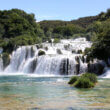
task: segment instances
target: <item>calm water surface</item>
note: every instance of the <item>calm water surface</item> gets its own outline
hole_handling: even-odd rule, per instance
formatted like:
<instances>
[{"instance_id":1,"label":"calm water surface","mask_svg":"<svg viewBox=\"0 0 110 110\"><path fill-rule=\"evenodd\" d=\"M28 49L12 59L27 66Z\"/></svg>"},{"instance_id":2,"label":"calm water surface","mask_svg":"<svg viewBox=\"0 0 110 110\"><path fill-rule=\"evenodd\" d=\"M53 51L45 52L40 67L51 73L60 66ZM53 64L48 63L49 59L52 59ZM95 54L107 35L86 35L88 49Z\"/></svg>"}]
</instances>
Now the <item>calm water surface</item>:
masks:
<instances>
[{"instance_id":1,"label":"calm water surface","mask_svg":"<svg viewBox=\"0 0 110 110\"><path fill-rule=\"evenodd\" d=\"M91 89L77 89L73 87L70 87L67 83L69 79L70 78L58 77L50 77L52 78L46 77L38 77L20 76L0 76L0 110L110 110L110 79L99 79L99 83L97 84L95 88Z\"/></svg>"}]
</instances>

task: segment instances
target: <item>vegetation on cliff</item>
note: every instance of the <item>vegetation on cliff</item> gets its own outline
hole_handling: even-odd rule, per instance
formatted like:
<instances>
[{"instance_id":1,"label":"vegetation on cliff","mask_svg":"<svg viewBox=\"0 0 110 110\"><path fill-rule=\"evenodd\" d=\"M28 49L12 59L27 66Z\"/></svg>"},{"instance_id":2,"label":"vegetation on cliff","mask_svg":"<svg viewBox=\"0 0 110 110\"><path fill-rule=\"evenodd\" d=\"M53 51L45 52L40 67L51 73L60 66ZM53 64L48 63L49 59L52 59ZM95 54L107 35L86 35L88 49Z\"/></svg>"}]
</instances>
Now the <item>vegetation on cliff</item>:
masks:
<instances>
[{"instance_id":1,"label":"vegetation on cliff","mask_svg":"<svg viewBox=\"0 0 110 110\"><path fill-rule=\"evenodd\" d=\"M54 43L58 43L61 39L67 38L65 39L80 37L86 37L88 41L89 40L94 42L91 48L90 49L86 49L85 53L90 59L97 58L105 61L109 58L110 54L110 9L107 10L107 12L102 12L98 15L97 16L93 16L81 18L77 19L79 20L65 21L42 21L38 23L35 18L34 14L29 14L23 11L24 10L14 9L10 9L12 10L8 10L0 11L0 47L2 47L4 52L10 53L19 46L26 45L30 45L40 43L47 41L51 42L51 39L55 38Z\"/></svg>"}]
</instances>

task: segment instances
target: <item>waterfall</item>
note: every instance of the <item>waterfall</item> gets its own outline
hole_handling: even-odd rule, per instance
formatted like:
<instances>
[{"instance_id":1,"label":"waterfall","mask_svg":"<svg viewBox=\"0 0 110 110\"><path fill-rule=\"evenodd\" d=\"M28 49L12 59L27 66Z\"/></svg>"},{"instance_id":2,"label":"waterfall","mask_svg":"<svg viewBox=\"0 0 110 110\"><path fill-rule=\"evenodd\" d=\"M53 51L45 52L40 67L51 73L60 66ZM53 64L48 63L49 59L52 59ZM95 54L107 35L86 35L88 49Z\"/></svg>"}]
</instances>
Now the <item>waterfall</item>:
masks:
<instances>
[{"instance_id":1,"label":"waterfall","mask_svg":"<svg viewBox=\"0 0 110 110\"><path fill-rule=\"evenodd\" d=\"M0 72L4 71L3 70L3 61L1 57L0 59Z\"/></svg>"},{"instance_id":2,"label":"waterfall","mask_svg":"<svg viewBox=\"0 0 110 110\"><path fill-rule=\"evenodd\" d=\"M60 41L62 42L55 44L46 43L42 43L41 45L21 46L13 51L10 57L10 63L3 71L3 62L1 57L0 60L0 72L7 73L17 73L30 74L47 75L67 75L80 74L86 71L87 69L87 63L84 62L81 57L82 57L82 54L79 54L78 51L82 49L82 53L88 46L88 48L91 47L92 43L88 41L87 42L85 38L80 38L76 39L70 39L66 40L66 39ZM40 50L44 51L45 53L45 55L43 55L39 56L38 54Z\"/></svg>"}]
</instances>

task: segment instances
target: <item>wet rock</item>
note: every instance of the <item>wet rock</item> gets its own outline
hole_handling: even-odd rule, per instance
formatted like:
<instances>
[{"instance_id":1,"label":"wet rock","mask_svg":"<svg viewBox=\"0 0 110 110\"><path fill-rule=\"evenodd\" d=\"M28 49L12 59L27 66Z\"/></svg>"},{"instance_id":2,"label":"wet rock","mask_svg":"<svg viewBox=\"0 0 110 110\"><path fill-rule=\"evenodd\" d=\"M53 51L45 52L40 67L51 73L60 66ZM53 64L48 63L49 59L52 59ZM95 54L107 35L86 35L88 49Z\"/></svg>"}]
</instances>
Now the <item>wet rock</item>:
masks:
<instances>
[{"instance_id":1,"label":"wet rock","mask_svg":"<svg viewBox=\"0 0 110 110\"><path fill-rule=\"evenodd\" d=\"M76 53L76 51L74 50L72 50L72 53Z\"/></svg>"},{"instance_id":2,"label":"wet rock","mask_svg":"<svg viewBox=\"0 0 110 110\"><path fill-rule=\"evenodd\" d=\"M77 76L80 72L80 64L77 63L75 67L75 72Z\"/></svg>"},{"instance_id":3,"label":"wet rock","mask_svg":"<svg viewBox=\"0 0 110 110\"><path fill-rule=\"evenodd\" d=\"M80 56L76 56L75 58L76 62L75 69L75 73L77 76L80 72L80 58L81 60Z\"/></svg>"},{"instance_id":4,"label":"wet rock","mask_svg":"<svg viewBox=\"0 0 110 110\"><path fill-rule=\"evenodd\" d=\"M36 45L37 49L43 48L43 45L42 44L38 44Z\"/></svg>"},{"instance_id":5,"label":"wet rock","mask_svg":"<svg viewBox=\"0 0 110 110\"><path fill-rule=\"evenodd\" d=\"M88 55L86 58L86 63L89 63L90 61L90 57Z\"/></svg>"},{"instance_id":6,"label":"wet rock","mask_svg":"<svg viewBox=\"0 0 110 110\"><path fill-rule=\"evenodd\" d=\"M30 73L33 73L35 71L37 64L37 58L35 59L31 62Z\"/></svg>"},{"instance_id":7,"label":"wet rock","mask_svg":"<svg viewBox=\"0 0 110 110\"><path fill-rule=\"evenodd\" d=\"M103 64L99 63L88 63L88 72L94 73L98 75L104 74L103 73L105 66Z\"/></svg>"},{"instance_id":8,"label":"wet rock","mask_svg":"<svg viewBox=\"0 0 110 110\"><path fill-rule=\"evenodd\" d=\"M14 51L18 50L16 49L19 48L19 46L15 46L14 49Z\"/></svg>"},{"instance_id":9,"label":"wet rock","mask_svg":"<svg viewBox=\"0 0 110 110\"><path fill-rule=\"evenodd\" d=\"M32 58L35 54L35 51L33 47L31 47L31 56Z\"/></svg>"},{"instance_id":10,"label":"wet rock","mask_svg":"<svg viewBox=\"0 0 110 110\"><path fill-rule=\"evenodd\" d=\"M57 49L57 54L62 54L61 50L59 49Z\"/></svg>"},{"instance_id":11,"label":"wet rock","mask_svg":"<svg viewBox=\"0 0 110 110\"><path fill-rule=\"evenodd\" d=\"M68 75L69 73L69 59L68 58L66 59L67 58L63 59L60 65L60 74L63 75Z\"/></svg>"},{"instance_id":12,"label":"wet rock","mask_svg":"<svg viewBox=\"0 0 110 110\"><path fill-rule=\"evenodd\" d=\"M78 50L77 53L78 54L82 54L82 50Z\"/></svg>"},{"instance_id":13,"label":"wet rock","mask_svg":"<svg viewBox=\"0 0 110 110\"><path fill-rule=\"evenodd\" d=\"M47 52L48 48L48 47L44 47L44 48Z\"/></svg>"},{"instance_id":14,"label":"wet rock","mask_svg":"<svg viewBox=\"0 0 110 110\"><path fill-rule=\"evenodd\" d=\"M83 55L81 58L81 60L84 64L85 63L85 59Z\"/></svg>"},{"instance_id":15,"label":"wet rock","mask_svg":"<svg viewBox=\"0 0 110 110\"><path fill-rule=\"evenodd\" d=\"M28 57L28 54L29 52L27 47L26 50L25 59L29 58Z\"/></svg>"},{"instance_id":16,"label":"wet rock","mask_svg":"<svg viewBox=\"0 0 110 110\"><path fill-rule=\"evenodd\" d=\"M75 59L78 64L80 63L80 60L79 56L76 56Z\"/></svg>"},{"instance_id":17,"label":"wet rock","mask_svg":"<svg viewBox=\"0 0 110 110\"><path fill-rule=\"evenodd\" d=\"M65 50L69 50L70 46L70 44L66 45L64 45Z\"/></svg>"}]
</instances>

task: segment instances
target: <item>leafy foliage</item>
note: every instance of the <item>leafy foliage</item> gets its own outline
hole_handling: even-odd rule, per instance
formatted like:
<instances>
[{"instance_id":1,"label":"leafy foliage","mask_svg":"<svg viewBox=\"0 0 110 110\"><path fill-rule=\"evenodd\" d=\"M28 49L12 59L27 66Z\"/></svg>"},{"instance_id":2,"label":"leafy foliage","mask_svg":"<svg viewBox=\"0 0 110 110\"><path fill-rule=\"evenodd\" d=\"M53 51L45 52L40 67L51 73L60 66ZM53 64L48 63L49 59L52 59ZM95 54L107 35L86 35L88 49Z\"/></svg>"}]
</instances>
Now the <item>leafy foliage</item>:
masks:
<instances>
[{"instance_id":1,"label":"leafy foliage","mask_svg":"<svg viewBox=\"0 0 110 110\"><path fill-rule=\"evenodd\" d=\"M38 55L39 56L45 55L45 51L41 50L39 50Z\"/></svg>"},{"instance_id":2,"label":"leafy foliage","mask_svg":"<svg viewBox=\"0 0 110 110\"><path fill-rule=\"evenodd\" d=\"M41 29L39 24L37 23L36 22L35 17L34 19L34 14L28 14L22 10L16 9L11 9L13 10L8 10L0 11L0 37L2 40L2 44L1 42L0 46L3 47L4 51L11 52L16 46L23 45L29 45L37 43L39 43L43 40L41 40L44 35L43 30ZM8 49L9 47L9 51Z\"/></svg>"},{"instance_id":3,"label":"leafy foliage","mask_svg":"<svg viewBox=\"0 0 110 110\"><path fill-rule=\"evenodd\" d=\"M74 76L72 78L71 76L70 82L69 80L68 84L73 84L77 81L79 77L78 76Z\"/></svg>"},{"instance_id":4,"label":"leafy foliage","mask_svg":"<svg viewBox=\"0 0 110 110\"><path fill-rule=\"evenodd\" d=\"M80 88L89 88L94 87L94 83L91 82L90 79L83 77L85 78L82 77L78 79L74 84L75 87Z\"/></svg>"},{"instance_id":5,"label":"leafy foliage","mask_svg":"<svg viewBox=\"0 0 110 110\"><path fill-rule=\"evenodd\" d=\"M75 76L71 77L70 81L67 83L73 85L78 88L90 88L95 86L95 83L97 83L97 76L95 74L91 73L86 73L80 76L81 77Z\"/></svg>"},{"instance_id":6,"label":"leafy foliage","mask_svg":"<svg viewBox=\"0 0 110 110\"><path fill-rule=\"evenodd\" d=\"M60 39L56 38L55 38L53 43L59 43L60 41Z\"/></svg>"},{"instance_id":7,"label":"leafy foliage","mask_svg":"<svg viewBox=\"0 0 110 110\"><path fill-rule=\"evenodd\" d=\"M96 83L97 81L97 76L93 73L86 73L81 76L89 79L90 79L91 82Z\"/></svg>"},{"instance_id":8,"label":"leafy foliage","mask_svg":"<svg viewBox=\"0 0 110 110\"><path fill-rule=\"evenodd\" d=\"M103 60L107 60L110 56L110 19L109 19L106 21L102 22L100 26L98 27L98 31L96 35L95 40L91 48L87 50L87 48L85 52L85 53L91 57L96 58Z\"/></svg>"}]
</instances>

